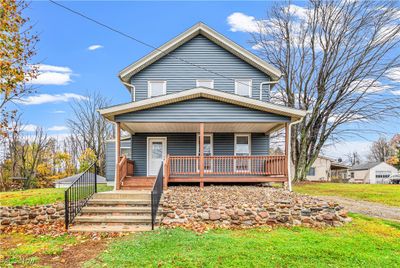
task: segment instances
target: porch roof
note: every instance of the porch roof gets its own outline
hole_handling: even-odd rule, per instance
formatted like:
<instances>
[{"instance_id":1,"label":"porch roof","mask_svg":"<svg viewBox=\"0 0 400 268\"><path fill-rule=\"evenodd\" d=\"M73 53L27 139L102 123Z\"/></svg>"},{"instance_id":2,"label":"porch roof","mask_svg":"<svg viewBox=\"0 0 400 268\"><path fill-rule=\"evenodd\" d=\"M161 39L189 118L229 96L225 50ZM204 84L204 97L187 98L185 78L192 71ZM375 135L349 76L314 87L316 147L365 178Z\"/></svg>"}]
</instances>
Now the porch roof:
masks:
<instances>
[{"instance_id":1,"label":"porch roof","mask_svg":"<svg viewBox=\"0 0 400 268\"><path fill-rule=\"evenodd\" d=\"M241 96L217 90L200 87L190 89L179 92L134 102L114 106L102 109L99 110L100 114L111 121L115 121L115 116L131 112L139 111L169 104L171 104L197 98L205 98L232 104L257 110L284 116L290 117L292 121L298 120L306 115L306 111L287 107Z\"/></svg>"}]
</instances>

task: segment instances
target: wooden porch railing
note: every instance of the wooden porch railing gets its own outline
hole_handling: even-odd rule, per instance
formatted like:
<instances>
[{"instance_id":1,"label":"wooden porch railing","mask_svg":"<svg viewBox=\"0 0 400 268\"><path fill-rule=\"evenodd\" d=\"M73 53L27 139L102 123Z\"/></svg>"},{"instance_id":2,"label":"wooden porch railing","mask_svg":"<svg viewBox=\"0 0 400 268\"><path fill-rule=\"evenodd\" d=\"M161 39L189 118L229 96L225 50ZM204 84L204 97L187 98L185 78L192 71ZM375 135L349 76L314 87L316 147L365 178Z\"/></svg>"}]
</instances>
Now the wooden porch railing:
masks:
<instances>
[{"instance_id":1,"label":"wooden porch railing","mask_svg":"<svg viewBox=\"0 0 400 268\"><path fill-rule=\"evenodd\" d=\"M286 156L282 155L276 156L204 156L204 176L222 176L226 175L237 176L251 176L253 175L258 176L279 175L286 176L287 174ZM166 163L167 177L182 176L191 176L195 175L198 176L201 174L200 169L201 168L199 156L168 156Z\"/></svg>"},{"instance_id":2,"label":"wooden porch railing","mask_svg":"<svg viewBox=\"0 0 400 268\"><path fill-rule=\"evenodd\" d=\"M120 157L120 160L118 164L118 175L116 185L117 190L119 190L121 187L123 183L123 180L128 176L133 176L134 174L134 161L130 160L124 155Z\"/></svg>"}]
</instances>

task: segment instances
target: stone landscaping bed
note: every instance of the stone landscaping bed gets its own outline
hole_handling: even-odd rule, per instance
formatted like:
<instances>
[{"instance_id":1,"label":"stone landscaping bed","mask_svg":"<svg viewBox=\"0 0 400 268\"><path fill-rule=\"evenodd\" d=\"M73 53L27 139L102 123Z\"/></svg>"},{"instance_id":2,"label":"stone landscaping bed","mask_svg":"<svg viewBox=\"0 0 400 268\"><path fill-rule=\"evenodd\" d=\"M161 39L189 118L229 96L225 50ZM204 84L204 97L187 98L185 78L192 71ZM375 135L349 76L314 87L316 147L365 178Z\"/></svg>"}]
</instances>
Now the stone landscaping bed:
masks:
<instances>
[{"instance_id":1,"label":"stone landscaping bed","mask_svg":"<svg viewBox=\"0 0 400 268\"><path fill-rule=\"evenodd\" d=\"M328 226L341 226L345 223L351 221L343 207L336 203L323 201L314 197L299 194L281 189L267 187L245 186L208 186L202 189L198 187L170 187L164 194L161 221L163 226L184 226L188 224L209 224L218 227L227 227L225 228L237 227L244 228L264 225L297 226L323 227Z\"/></svg>"}]
</instances>

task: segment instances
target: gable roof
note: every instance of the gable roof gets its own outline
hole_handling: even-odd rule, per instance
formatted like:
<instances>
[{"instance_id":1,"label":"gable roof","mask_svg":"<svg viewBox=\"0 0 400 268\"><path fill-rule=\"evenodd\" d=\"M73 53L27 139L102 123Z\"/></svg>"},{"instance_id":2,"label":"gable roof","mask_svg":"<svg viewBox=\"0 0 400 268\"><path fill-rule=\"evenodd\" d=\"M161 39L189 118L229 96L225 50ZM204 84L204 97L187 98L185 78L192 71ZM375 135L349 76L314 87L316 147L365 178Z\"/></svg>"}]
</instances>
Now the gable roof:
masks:
<instances>
[{"instance_id":1,"label":"gable roof","mask_svg":"<svg viewBox=\"0 0 400 268\"><path fill-rule=\"evenodd\" d=\"M99 111L101 115L112 121L116 115L136 111L143 110L155 107L169 104L191 99L203 97L237 105L263 111L282 115L290 117L294 119L300 119L306 115L306 111L266 102L237 95L203 87L199 87L191 89L185 90L176 93L145 99L140 101L123 104L101 109Z\"/></svg>"},{"instance_id":2,"label":"gable roof","mask_svg":"<svg viewBox=\"0 0 400 268\"><path fill-rule=\"evenodd\" d=\"M372 168L378 165L383 162L368 162L370 163L366 163L353 166L350 170L367 170Z\"/></svg>"},{"instance_id":3,"label":"gable roof","mask_svg":"<svg viewBox=\"0 0 400 268\"><path fill-rule=\"evenodd\" d=\"M273 81L277 81L281 76L281 72L274 67L247 50L237 44L219 33L206 25L200 22L166 43L132 64L123 69L119 74L120 80L129 84L129 80L132 76L179 47L196 36L200 34L204 36L210 40L256 68L270 76Z\"/></svg>"}]
</instances>

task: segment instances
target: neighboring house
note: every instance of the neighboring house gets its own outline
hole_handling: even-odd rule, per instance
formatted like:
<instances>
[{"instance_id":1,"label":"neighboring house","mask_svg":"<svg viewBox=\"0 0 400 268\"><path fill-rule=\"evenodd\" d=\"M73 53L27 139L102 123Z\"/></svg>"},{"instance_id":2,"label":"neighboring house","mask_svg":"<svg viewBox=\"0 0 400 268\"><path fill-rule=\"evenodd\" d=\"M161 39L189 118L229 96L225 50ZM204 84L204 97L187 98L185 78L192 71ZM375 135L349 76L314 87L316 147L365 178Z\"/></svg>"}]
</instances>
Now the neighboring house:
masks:
<instances>
[{"instance_id":1,"label":"neighboring house","mask_svg":"<svg viewBox=\"0 0 400 268\"><path fill-rule=\"evenodd\" d=\"M390 176L398 173L398 170L394 167L384 162L370 162L372 163L367 163L354 166L350 169L350 182L359 183L368 183L370 184L385 183Z\"/></svg>"},{"instance_id":2,"label":"neighboring house","mask_svg":"<svg viewBox=\"0 0 400 268\"><path fill-rule=\"evenodd\" d=\"M116 140L107 142L107 179L114 180L116 189L135 189L152 187L155 177L160 174L164 176L164 187L171 183L193 182L201 184L215 182L276 182L289 183L290 188L288 161L289 125L305 116L305 111L287 107L269 102L271 86L277 82L281 76L281 72L261 59L202 23L199 23L126 68L120 72L119 77L132 96L123 104L105 108L99 111L103 116L116 125ZM269 155L269 142L270 134L284 128L286 135L285 155L275 156ZM131 134L130 140L121 140L121 129Z\"/></svg>"},{"instance_id":3,"label":"neighboring house","mask_svg":"<svg viewBox=\"0 0 400 268\"><path fill-rule=\"evenodd\" d=\"M76 181L77 179L81 177L82 173L80 173L62 179L56 180L54 183L55 188L66 188L70 187L72 183ZM107 184L106 178L103 177L99 175L97 175L96 178L97 184ZM91 181L94 180L94 174L90 173L86 175L88 179L86 179Z\"/></svg>"},{"instance_id":4,"label":"neighboring house","mask_svg":"<svg viewBox=\"0 0 400 268\"><path fill-rule=\"evenodd\" d=\"M347 173L349 168L346 164L339 162L334 159L324 156L319 156L314 162L307 175L306 179L309 181L347 181Z\"/></svg>"}]
</instances>

